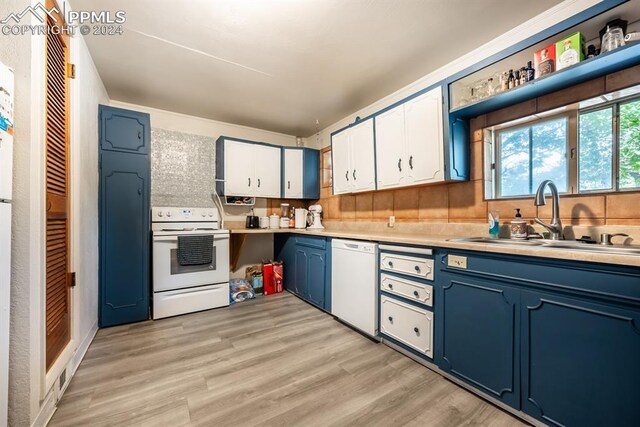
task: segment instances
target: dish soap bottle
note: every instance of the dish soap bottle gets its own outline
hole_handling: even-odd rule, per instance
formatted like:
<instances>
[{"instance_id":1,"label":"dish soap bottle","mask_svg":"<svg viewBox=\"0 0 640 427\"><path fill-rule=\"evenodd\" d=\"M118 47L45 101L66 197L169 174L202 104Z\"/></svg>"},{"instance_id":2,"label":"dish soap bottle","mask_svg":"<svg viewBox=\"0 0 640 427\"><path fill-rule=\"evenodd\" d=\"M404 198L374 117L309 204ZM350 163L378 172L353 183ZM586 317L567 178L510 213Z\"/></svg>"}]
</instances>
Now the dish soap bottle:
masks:
<instances>
[{"instance_id":1,"label":"dish soap bottle","mask_svg":"<svg viewBox=\"0 0 640 427\"><path fill-rule=\"evenodd\" d=\"M516 211L515 218L510 222L511 238L516 239L527 239L527 223L522 218L519 207L514 211Z\"/></svg>"},{"instance_id":2,"label":"dish soap bottle","mask_svg":"<svg viewBox=\"0 0 640 427\"><path fill-rule=\"evenodd\" d=\"M493 210L491 211L490 211L488 216L489 234L491 238L497 239L499 236L499 213L497 210Z\"/></svg>"}]
</instances>

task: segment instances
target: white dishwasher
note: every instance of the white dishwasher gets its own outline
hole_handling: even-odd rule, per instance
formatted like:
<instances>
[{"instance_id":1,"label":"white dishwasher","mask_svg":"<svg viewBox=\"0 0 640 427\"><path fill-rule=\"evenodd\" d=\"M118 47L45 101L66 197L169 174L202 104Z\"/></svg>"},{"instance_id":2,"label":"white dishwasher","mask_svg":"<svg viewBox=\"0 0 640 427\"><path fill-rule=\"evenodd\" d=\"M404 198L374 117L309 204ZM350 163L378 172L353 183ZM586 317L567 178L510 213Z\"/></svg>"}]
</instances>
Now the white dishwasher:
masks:
<instances>
[{"instance_id":1,"label":"white dishwasher","mask_svg":"<svg viewBox=\"0 0 640 427\"><path fill-rule=\"evenodd\" d=\"M378 328L378 247L376 243L336 239L332 239L332 283L331 310L333 315L352 326L373 337L377 336Z\"/></svg>"}]
</instances>

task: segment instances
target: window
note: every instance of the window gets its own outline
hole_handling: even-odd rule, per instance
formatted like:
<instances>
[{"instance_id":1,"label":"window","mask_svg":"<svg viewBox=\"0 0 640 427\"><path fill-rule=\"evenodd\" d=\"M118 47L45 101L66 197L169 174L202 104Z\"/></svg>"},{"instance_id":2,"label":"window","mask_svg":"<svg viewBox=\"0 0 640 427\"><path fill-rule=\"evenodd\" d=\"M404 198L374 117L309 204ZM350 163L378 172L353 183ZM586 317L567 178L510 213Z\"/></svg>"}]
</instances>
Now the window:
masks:
<instances>
[{"instance_id":1,"label":"window","mask_svg":"<svg viewBox=\"0 0 640 427\"><path fill-rule=\"evenodd\" d=\"M549 179L553 181L561 193L580 193L640 190L640 89L640 85L620 92L605 95L579 103L559 108L553 111L521 119L485 130L486 158L488 162L485 168L487 177L486 198L523 197L533 195L542 181Z\"/></svg>"},{"instance_id":2,"label":"window","mask_svg":"<svg viewBox=\"0 0 640 427\"><path fill-rule=\"evenodd\" d=\"M524 196L533 194L541 182L547 179L553 180L560 192L567 192L568 171L567 152L568 130L568 120L565 116L513 129L505 129L497 133L497 151L498 155L496 168L498 172L498 193L500 197Z\"/></svg>"}]
</instances>

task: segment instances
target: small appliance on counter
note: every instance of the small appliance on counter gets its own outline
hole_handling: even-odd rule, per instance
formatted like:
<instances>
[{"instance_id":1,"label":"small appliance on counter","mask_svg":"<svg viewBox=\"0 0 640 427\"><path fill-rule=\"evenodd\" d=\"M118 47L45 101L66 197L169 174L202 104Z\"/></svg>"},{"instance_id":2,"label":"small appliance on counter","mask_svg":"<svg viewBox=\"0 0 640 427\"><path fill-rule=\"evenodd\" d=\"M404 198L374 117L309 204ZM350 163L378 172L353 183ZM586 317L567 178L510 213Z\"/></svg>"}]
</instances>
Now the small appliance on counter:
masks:
<instances>
[{"instance_id":1,"label":"small appliance on counter","mask_svg":"<svg viewBox=\"0 0 640 427\"><path fill-rule=\"evenodd\" d=\"M263 229L268 229L269 227L269 217L265 216L264 217L260 217L259 222L260 228Z\"/></svg>"},{"instance_id":2,"label":"small appliance on counter","mask_svg":"<svg viewBox=\"0 0 640 427\"><path fill-rule=\"evenodd\" d=\"M309 211L306 209L302 208L299 208L295 209L295 228L298 229L303 229L307 227L307 218Z\"/></svg>"},{"instance_id":3,"label":"small appliance on counter","mask_svg":"<svg viewBox=\"0 0 640 427\"><path fill-rule=\"evenodd\" d=\"M273 229L277 229L280 228L280 216L276 214L272 214L269 218L269 228Z\"/></svg>"},{"instance_id":4,"label":"small appliance on counter","mask_svg":"<svg viewBox=\"0 0 640 427\"><path fill-rule=\"evenodd\" d=\"M321 222L322 205L316 204L315 205L311 205L309 208L309 212L312 218L311 223L311 225L307 228L312 229L324 229L324 227Z\"/></svg>"},{"instance_id":5,"label":"small appliance on counter","mask_svg":"<svg viewBox=\"0 0 640 427\"><path fill-rule=\"evenodd\" d=\"M260 227L260 220L258 216L254 215L254 212L252 208L250 215L247 215L246 220L246 228L249 229L255 229Z\"/></svg>"}]
</instances>

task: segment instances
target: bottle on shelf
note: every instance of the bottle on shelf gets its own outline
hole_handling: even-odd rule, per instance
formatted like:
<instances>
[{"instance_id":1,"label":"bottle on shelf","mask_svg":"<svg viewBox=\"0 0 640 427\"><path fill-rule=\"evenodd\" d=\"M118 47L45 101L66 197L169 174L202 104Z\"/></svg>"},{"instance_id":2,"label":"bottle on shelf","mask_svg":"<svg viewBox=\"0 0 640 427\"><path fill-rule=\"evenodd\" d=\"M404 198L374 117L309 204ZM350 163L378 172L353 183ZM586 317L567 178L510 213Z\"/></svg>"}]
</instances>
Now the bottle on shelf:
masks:
<instances>
[{"instance_id":1,"label":"bottle on shelf","mask_svg":"<svg viewBox=\"0 0 640 427\"><path fill-rule=\"evenodd\" d=\"M531 81L534 80L535 76L535 71L532 65L532 61L528 61L527 63L526 74L526 79L527 81Z\"/></svg>"},{"instance_id":2,"label":"bottle on shelf","mask_svg":"<svg viewBox=\"0 0 640 427\"><path fill-rule=\"evenodd\" d=\"M506 91L509 89L508 80L508 76L509 78L508 71L507 73L506 71L502 73L501 78L501 91Z\"/></svg>"},{"instance_id":3,"label":"bottle on shelf","mask_svg":"<svg viewBox=\"0 0 640 427\"><path fill-rule=\"evenodd\" d=\"M520 85L521 85L527 82L527 72L526 67L522 67L520 70Z\"/></svg>"},{"instance_id":4,"label":"bottle on shelf","mask_svg":"<svg viewBox=\"0 0 640 427\"><path fill-rule=\"evenodd\" d=\"M512 69L509 70L508 79L508 89L511 89L515 87L515 77L514 73Z\"/></svg>"},{"instance_id":5,"label":"bottle on shelf","mask_svg":"<svg viewBox=\"0 0 640 427\"><path fill-rule=\"evenodd\" d=\"M516 70L514 73L514 87L516 87L520 85L520 70Z\"/></svg>"}]
</instances>

